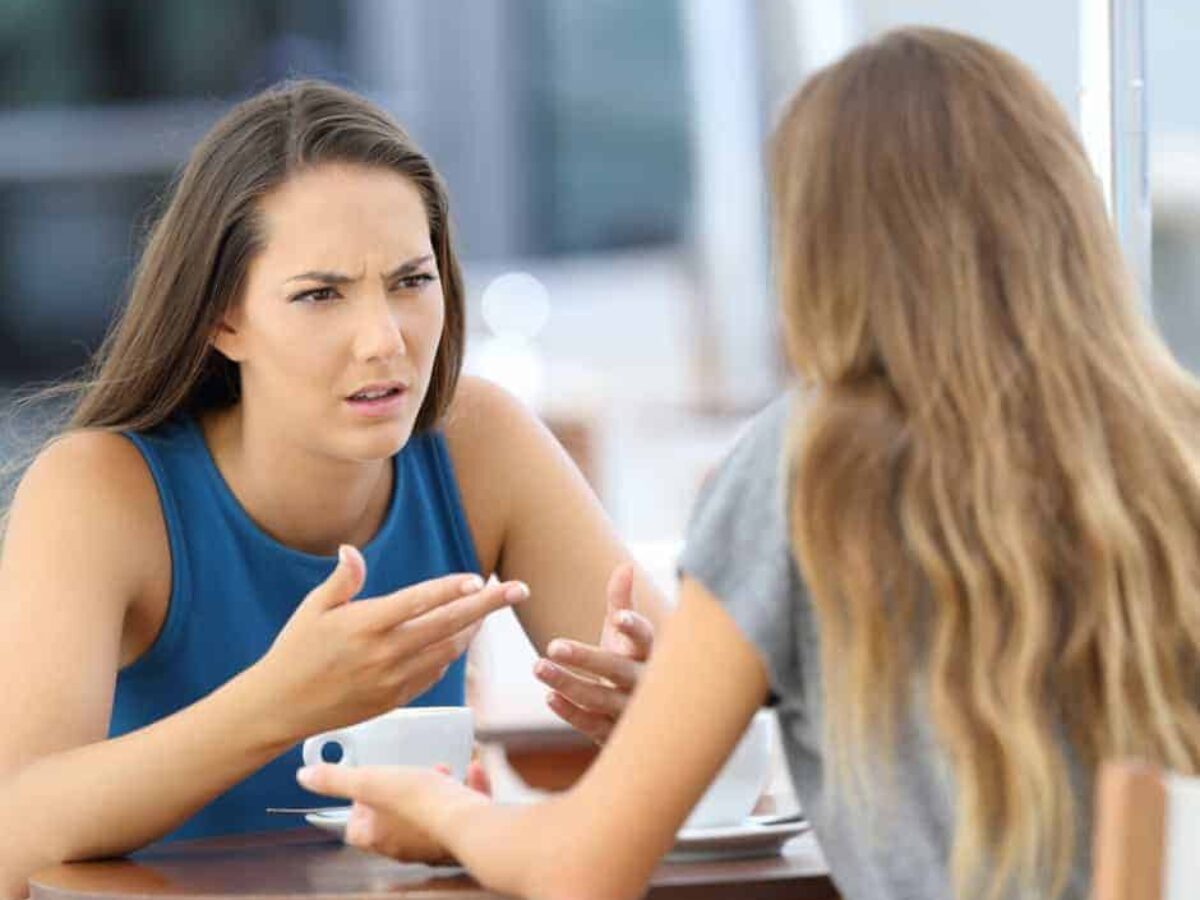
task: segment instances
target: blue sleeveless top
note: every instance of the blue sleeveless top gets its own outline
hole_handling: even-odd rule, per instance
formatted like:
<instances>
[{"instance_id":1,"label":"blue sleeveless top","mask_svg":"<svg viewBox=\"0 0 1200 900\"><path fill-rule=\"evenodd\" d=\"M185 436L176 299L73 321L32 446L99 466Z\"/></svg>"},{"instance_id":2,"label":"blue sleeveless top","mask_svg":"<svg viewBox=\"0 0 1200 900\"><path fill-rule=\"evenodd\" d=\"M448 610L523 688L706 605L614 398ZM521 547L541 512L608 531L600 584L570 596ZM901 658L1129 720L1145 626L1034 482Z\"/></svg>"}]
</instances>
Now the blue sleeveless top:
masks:
<instances>
[{"instance_id":1,"label":"blue sleeveless top","mask_svg":"<svg viewBox=\"0 0 1200 900\"><path fill-rule=\"evenodd\" d=\"M332 572L337 559L309 554L286 547L262 531L245 512L217 469L196 419L182 415L150 432L127 434L146 460L156 484L167 529L172 563L172 584L168 612L158 637L145 654L118 674L109 734L112 738L141 728L196 702L260 659L306 594ZM432 432L414 436L394 458L393 493L381 528L362 550L368 569L362 597L379 596L415 583L454 572L481 572L442 434ZM333 802L305 791L295 782L295 772L302 764L299 744L212 801L165 840L297 827L297 819L265 814L268 806L320 806ZM439 682L409 705L449 706L465 704L465 658L458 659Z\"/></svg>"}]
</instances>

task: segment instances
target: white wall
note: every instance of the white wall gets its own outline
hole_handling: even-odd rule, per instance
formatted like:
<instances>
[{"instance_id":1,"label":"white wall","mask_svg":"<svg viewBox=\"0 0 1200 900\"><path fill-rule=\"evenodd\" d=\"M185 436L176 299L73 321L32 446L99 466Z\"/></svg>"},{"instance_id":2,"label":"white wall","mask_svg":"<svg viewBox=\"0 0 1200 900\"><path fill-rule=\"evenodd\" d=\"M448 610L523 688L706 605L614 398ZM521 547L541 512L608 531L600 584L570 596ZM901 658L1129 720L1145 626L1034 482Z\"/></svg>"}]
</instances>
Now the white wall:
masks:
<instances>
[{"instance_id":1,"label":"white wall","mask_svg":"<svg viewBox=\"0 0 1200 900\"><path fill-rule=\"evenodd\" d=\"M1200 74L1200 3L1195 0L1146 0L1147 20L1147 75L1150 92L1148 96L1149 113L1152 130L1161 135L1185 133L1200 134L1200 104L1196 101L1195 85Z\"/></svg>"},{"instance_id":2,"label":"white wall","mask_svg":"<svg viewBox=\"0 0 1200 900\"><path fill-rule=\"evenodd\" d=\"M860 22L868 34L903 25L916 24L936 26L965 32L993 43L1011 52L1032 68L1069 112L1073 122L1078 123L1077 94L1079 59L1078 37L1080 20L1077 0L901 0L857 0Z\"/></svg>"}]
</instances>

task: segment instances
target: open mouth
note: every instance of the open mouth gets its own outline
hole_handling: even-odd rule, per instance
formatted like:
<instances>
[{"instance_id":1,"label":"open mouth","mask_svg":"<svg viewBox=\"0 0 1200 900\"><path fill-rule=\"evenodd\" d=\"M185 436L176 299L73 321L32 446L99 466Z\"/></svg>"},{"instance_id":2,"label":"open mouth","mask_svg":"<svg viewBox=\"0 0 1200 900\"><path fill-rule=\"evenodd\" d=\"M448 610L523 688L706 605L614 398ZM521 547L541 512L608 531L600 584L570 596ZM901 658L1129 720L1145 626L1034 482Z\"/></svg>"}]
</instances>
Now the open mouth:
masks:
<instances>
[{"instance_id":1,"label":"open mouth","mask_svg":"<svg viewBox=\"0 0 1200 900\"><path fill-rule=\"evenodd\" d=\"M398 396L402 393L402 389L398 387L390 387L378 389L361 391L350 396L348 399L353 402L377 402Z\"/></svg>"}]
</instances>

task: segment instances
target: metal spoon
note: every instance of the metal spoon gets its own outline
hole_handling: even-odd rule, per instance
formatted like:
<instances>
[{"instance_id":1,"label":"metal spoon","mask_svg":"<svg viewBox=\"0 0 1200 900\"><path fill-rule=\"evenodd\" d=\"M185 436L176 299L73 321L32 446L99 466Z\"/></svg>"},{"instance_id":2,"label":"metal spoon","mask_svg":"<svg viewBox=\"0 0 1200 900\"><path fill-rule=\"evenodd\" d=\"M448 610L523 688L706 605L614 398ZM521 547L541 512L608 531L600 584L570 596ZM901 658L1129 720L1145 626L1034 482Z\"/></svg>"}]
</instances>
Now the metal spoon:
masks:
<instances>
[{"instance_id":1,"label":"metal spoon","mask_svg":"<svg viewBox=\"0 0 1200 900\"><path fill-rule=\"evenodd\" d=\"M761 826L770 826L795 823L806 822L806 818L800 809L790 812L778 814L755 815L749 816L749 821Z\"/></svg>"}]
</instances>

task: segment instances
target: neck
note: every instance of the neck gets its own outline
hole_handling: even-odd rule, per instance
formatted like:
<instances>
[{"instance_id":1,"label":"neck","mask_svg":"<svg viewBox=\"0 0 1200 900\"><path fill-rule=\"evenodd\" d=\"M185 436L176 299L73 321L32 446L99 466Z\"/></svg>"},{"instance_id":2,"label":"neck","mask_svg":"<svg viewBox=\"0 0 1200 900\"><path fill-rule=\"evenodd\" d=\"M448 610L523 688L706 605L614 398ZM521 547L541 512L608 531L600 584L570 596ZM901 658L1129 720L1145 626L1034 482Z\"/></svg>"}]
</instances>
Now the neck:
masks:
<instances>
[{"instance_id":1,"label":"neck","mask_svg":"<svg viewBox=\"0 0 1200 900\"><path fill-rule=\"evenodd\" d=\"M339 460L275 438L277 430L268 423L258 421L240 405L201 417L200 426L216 465L242 507L259 528L284 545L308 553L332 556L343 542L362 547L376 534L385 517L392 487L392 463L390 459L365 462Z\"/></svg>"}]
</instances>

